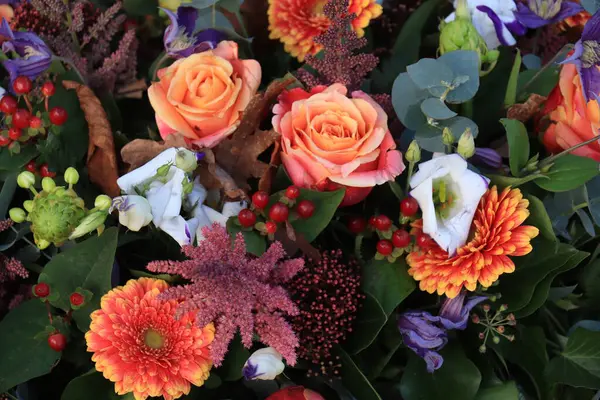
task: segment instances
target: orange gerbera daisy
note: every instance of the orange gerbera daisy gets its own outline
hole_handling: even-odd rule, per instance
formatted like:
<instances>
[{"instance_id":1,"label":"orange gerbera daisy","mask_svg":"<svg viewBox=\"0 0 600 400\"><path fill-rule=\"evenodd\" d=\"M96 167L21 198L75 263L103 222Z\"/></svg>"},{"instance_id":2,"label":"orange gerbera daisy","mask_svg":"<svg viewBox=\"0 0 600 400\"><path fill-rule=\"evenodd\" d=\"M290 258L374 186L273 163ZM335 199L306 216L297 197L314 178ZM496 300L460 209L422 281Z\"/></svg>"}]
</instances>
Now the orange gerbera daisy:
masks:
<instances>
[{"instance_id":1,"label":"orange gerbera daisy","mask_svg":"<svg viewBox=\"0 0 600 400\"><path fill-rule=\"evenodd\" d=\"M529 201L524 199L519 189L506 188L499 196L495 185L485 193L480 202L471 227L471 240L457 250L456 254L451 257L437 245L424 251L418 250L407 255L409 274L420 283L420 289L432 293L437 291L438 295L445 295L450 298L456 297L463 287L474 292L478 283L485 287L491 286L502 273L512 273L516 266L508 256L522 256L531 252L532 248L530 241L540 232L535 226L521 226L529 215L528 207ZM413 234L421 233L422 220L414 222Z\"/></svg>"},{"instance_id":2,"label":"orange gerbera daisy","mask_svg":"<svg viewBox=\"0 0 600 400\"><path fill-rule=\"evenodd\" d=\"M176 319L175 314L178 304L176 300L160 301L156 297L168 288L168 284L162 280L146 278L128 281L125 286L115 288L102 297L101 308L91 314L92 321L89 330L86 334L87 350L94 353L92 357L98 371L103 372L104 377L115 383L115 392L120 395L132 392L136 400L144 400L150 396L154 397L163 396L165 400L175 399L190 392L191 384L201 386L208 377L212 364L209 354L209 346L214 337L214 328L212 324L202 328L195 325L195 312L190 312Z\"/></svg>"},{"instance_id":3,"label":"orange gerbera daisy","mask_svg":"<svg viewBox=\"0 0 600 400\"><path fill-rule=\"evenodd\" d=\"M269 0L269 6L268 10L270 39L279 39L284 45L286 51L302 62L307 54L315 55L321 50L322 46L314 42L314 38L327 30L331 22L323 12L323 8L328 0ZM352 27L359 37L364 36L364 28L368 26L371 19L379 17L382 13L382 6L374 0L349 0L348 13L356 15L352 22Z\"/></svg>"}]
</instances>

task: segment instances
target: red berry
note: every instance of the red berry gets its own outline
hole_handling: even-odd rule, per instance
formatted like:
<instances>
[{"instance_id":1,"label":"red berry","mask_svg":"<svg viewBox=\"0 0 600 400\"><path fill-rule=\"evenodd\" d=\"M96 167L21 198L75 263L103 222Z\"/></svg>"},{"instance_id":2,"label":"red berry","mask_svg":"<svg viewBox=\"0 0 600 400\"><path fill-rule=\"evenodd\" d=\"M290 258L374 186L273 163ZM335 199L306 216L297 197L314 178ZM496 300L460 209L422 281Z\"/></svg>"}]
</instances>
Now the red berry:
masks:
<instances>
[{"instance_id":1,"label":"red berry","mask_svg":"<svg viewBox=\"0 0 600 400\"><path fill-rule=\"evenodd\" d=\"M19 76L14 80L13 85L14 92L20 95L29 93L31 91L32 87L32 83L30 79L28 77L24 76Z\"/></svg>"},{"instance_id":2,"label":"red berry","mask_svg":"<svg viewBox=\"0 0 600 400\"><path fill-rule=\"evenodd\" d=\"M257 219L255 214L249 209L243 209L239 212L238 217L238 219L241 225L241 226L246 228L251 227L255 224L256 220Z\"/></svg>"},{"instance_id":3,"label":"red berry","mask_svg":"<svg viewBox=\"0 0 600 400\"><path fill-rule=\"evenodd\" d=\"M36 296L42 298L46 298L50 293L50 288L48 284L43 282L35 285L33 289Z\"/></svg>"},{"instance_id":4,"label":"red berry","mask_svg":"<svg viewBox=\"0 0 600 400\"><path fill-rule=\"evenodd\" d=\"M84 303L85 299L85 298L82 294L75 292L76 293L72 293L69 299L71 304L74 306L80 306Z\"/></svg>"},{"instance_id":5,"label":"red berry","mask_svg":"<svg viewBox=\"0 0 600 400\"><path fill-rule=\"evenodd\" d=\"M55 94L55 87L53 83L49 81L48 81L44 83L41 90L44 96L49 97Z\"/></svg>"},{"instance_id":6,"label":"red berry","mask_svg":"<svg viewBox=\"0 0 600 400\"><path fill-rule=\"evenodd\" d=\"M8 137L0 135L0 147L5 147L11 144L12 142L12 140Z\"/></svg>"},{"instance_id":7,"label":"red berry","mask_svg":"<svg viewBox=\"0 0 600 400\"><path fill-rule=\"evenodd\" d=\"M134 21L136 20L130 18L125 21L123 25L124 25L124 30L127 31L131 29L136 29L138 25L137 21Z\"/></svg>"},{"instance_id":8,"label":"red berry","mask_svg":"<svg viewBox=\"0 0 600 400\"><path fill-rule=\"evenodd\" d=\"M376 220L376 216L373 216L369 218L369 224L371 227L375 228Z\"/></svg>"},{"instance_id":9,"label":"red berry","mask_svg":"<svg viewBox=\"0 0 600 400\"><path fill-rule=\"evenodd\" d=\"M36 129L40 128L42 124L42 120L38 117L36 116L32 116L29 123L29 127L32 128Z\"/></svg>"},{"instance_id":10,"label":"red berry","mask_svg":"<svg viewBox=\"0 0 600 400\"><path fill-rule=\"evenodd\" d=\"M419 208L418 202L413 198L411 197L407 197L401 201L400 206L401 211L402 215L409 217L414 216L417 212Z\"/></svg>"},{"instance_id":11,"label":"red berry","mask_svg":"<svg viewBox=\"0 0 600 400\"><path fill-rule=\"evenodd\" d=\"M58 332L53 334L48 337L48 343L50 347L54 350L58 352L63 351L67 344L66 337L61 333Z\"/></svg>"},{"instance_id":12,"label":"red berry","mask_svg":"<svg viewBox=\"0 0 600 400\"><path fill-rule=\"evenodd\" d=\"M5 113L8 114L13 114L16 110L18 106L17 100L13 97L8 95L4 95L0 101L0 110Z\"/></svg>"},{"instance_id":13,"label":"red berry","mask_svg":"<svg viewBox=\"0 0 600 400\"><path fill-rule=\"evenodd\" d=\"M377 251L381 254L385 256L392 254L394 247L392 243L388 240L380 240L377 244Z\"/></svg>"},{"instance_id":14,"label":"red berry","mask_svg":"<svg viewBox=\"0 0 600 400\"><path fill-rule=\"evenodd\" d=\"M387 216L383 215L379 215L375 217L374 221L374 225L376 229L382 231L386 231L390 229L392 225L392 222Z\"/></svg>"},{"instance_id":15,"label":"red berry","mask_svg":"<svg viewBox=\"0 0 600 400\"><path fill-rule=\"evenodd\" d=\"M267 231L267 233L272 234L274 234L277 230L277 226L274 222L270 221L268 221L265 223L265 227Z\"/></svg>"},{"instance_id":16,"label":"red berry","mask_svg":"<svg viewBox=\"0 0 600 400\"><path fill-rule=\"evenodd\" d=\"M60 126L64 124L67 120L68 115L65 109L61 107L55 107L50 110L49 115L50 122L55 125Z\"/></svg>"},{"instance_id":17,"label":"red berry","mask_svg":"<svg viewBox=\"0 0 600 400\"><path fill-rule=\"evenodd\" d=\"M315 205L312 201L308 200L301 200L298 204L296 210L298 214L301 218L310 218L313 214L315 210Z\"/></svg>"},{"instance_id":18,"label":"red berry","mask_svg":"<svg viewBox=\"0 0 600 400\"><path fill-rule=\"evenodd\" d=\"M37 171L36 165L34 160L31 160L26 166L26 170L35 174Z\"/></svg>"},{"instance_id":19,"label":"red berry","mask_svg":"<svg viewBox=\"0 0 600 400\"><path fill-rule=\"evenodd\" d=\"M11 139L15 140L19 139L22 135L22 133L21 129L20 129L13 127L9 129L8 134Z\"/></svg>"},{"instance_id":20,"label":"red berry","mask_svg":"<svg viewBox=\"0 0 600 400\"><path fill-rule=\"evenodd\" d=\"M45 163L40 166L40 173L42 176L43 177L47 177L54 178L56 175L56 173L49 170L49 168L47 164Z\"/></svg>"},{"instance_id":21,"label":"red berry","mask_svg":"<svg viewBox=\"0 0 600 400\"><path fill-rule=\"evenodd\" d=\"M17 109L14 114L13 117L12 121L12 125L17 128L22 129L29 127L29 126L31 115L29 111L25 109Z\"/></svg>"},{"instance_id":22,"label":"red berry","mask_svg":"<svg viewBox=\"0 0 600 400\"><path fill-rule=\"evenodd\" d=\"M288 207L284 204L280 202L277 202L270 208L269 213L269 218L275 222L280 223L281 223L287 220L289 215L289 211Z\"/></svg>"},{"instance_id":23,"label":"red berry","mask_svg":"<svg viewBox=\"0 0 600 400\"><path fill-rule=\"evenodd\" d=\"M359 234L365 230L367 223L365 219L361 217L352 217L348 220L347 225L348 229L353 233L358 235Z\"/></svg>"},{"instance_id":24,"label":"red berry","mask_svg":"<svg viewBox=\"0 0 600 400\"><path fill-rule=\"evenodd\" d=\"M427 235L422 233L417 235L416 239L416 243L420 248L425 249L430 248L428 247L432 246L433 242L429 235Z\"/></svg>"},{"instance_id":25,"label":"red berry","mask_svg":"<svg viewBox=\"0 0 600 400\"><path fill-rule=\"evenodd\" d=\"M411 239L410 234L406 231L401 229L396 231L395 231L392 237L392 241L395 247L402 248L407 247L410 243Z\"/></svg>"},{"instance_id":26,"label":"red berry","mask_svg":"<svg viewBox=\"0 0 600 400\"><path fill-rule=\"evenodd\" d=\"M286 189L285 196L288 198L292 200L298 198L300 194L300 189L296 186L290 186Z\"/></svg>"},{"instance_id":27,"label":"red berry","mask_svg":"<svg viewBox=\"0 0 600 400\"><path fill-rule=\"evenodd\" d=\"M269 196L266 192L262 191L257 191L259 192L254 193L252 197L252 202L254 206L258 209L264 209L268 204L269 200Z\"/></svg>"}]
</instances>

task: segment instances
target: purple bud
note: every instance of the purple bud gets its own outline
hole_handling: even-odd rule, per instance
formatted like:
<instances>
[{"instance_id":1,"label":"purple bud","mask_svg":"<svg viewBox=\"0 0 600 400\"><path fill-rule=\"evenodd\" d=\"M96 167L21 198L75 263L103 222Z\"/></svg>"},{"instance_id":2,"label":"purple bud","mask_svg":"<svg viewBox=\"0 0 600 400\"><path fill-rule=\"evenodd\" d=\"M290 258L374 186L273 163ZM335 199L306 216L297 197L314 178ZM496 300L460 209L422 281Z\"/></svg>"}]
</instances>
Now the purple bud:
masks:
<instances>
[{"instance_id":1,"label":"purple bud","mask_svg":"<svg viewBox=\"0 0 600 400\"><path fill-rule=\"evenodd\" d=\"M500 155L496 150L489 148L476 148L475 154L470 161L474 164L485 166L497 169L502 167L503 165L502 157Z\"/></svg>"}]
</instances>

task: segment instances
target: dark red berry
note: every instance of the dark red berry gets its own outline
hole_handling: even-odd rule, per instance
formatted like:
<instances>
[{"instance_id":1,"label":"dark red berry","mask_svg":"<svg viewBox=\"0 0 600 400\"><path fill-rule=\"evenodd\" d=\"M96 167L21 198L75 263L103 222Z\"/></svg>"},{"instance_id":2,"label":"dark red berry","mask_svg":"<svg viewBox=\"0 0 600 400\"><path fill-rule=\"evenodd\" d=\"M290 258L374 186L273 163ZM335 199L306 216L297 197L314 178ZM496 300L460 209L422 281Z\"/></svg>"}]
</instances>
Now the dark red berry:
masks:
<instances>
[{"instance_id":1,"label":"dark red berry","mask_svg":"<svg viewBox=\"0 0 600 400\"><path fill-rule=\"evenodd\" d=\"M37 129L41 127L42 125L42 121L39 117L35 116L32 116L29 123L29 127L35 129Z\"/></svg>"},{"instance_id":2,"label":"dark red berry","mask_svg":"<svg viewBox=\"0 0 600 400\"><path fill-rule=\"evenodd\" d=\"M272 234L274 234L277 230L277 226L274 222L270 221L268 221L265 223L265 227L267 231L267 233Z\"/></svg>"},{"instance_id":3,"label":"dark red berry","mask_svg":"<svg viewBox=\"0 0 600 400\"><path fill-rule=\"evenodd\" d=\"M67 343L66 338L62 333L57 332L53 334L48 337L48 343L50 347L54 350L58 352L60 352L65 349Z\"/></svg>"},{"instance_id":4,"label":"dark red berry","mask_svg":"<svg viewBox=\"0 0 600 400\"><path fill-rule=\"evenodd\" d=\"M377 244L377 251L381 254L385 256L392 254L394 247L392 243L388 240L383 239L385 240L380 240Z\"/></svg>"},{"instance_id":5,"label":"dark red berry","mask_svg":"<svg viewBox=\"0 0 600 400\"><path fill-rule=\"evenodd\" d=\"M401 201L400 206L401 211L402 215L409 217L414 216L417 212L419 208L418 202L413 198L411 197L407 197Z\"/></svg>"},{"instance_id":6,"label":"dark red berry","mask_svg":"<svg viewBox=\"0 0 600 400\"><path fill-rule=\"evenodd\" d=\"M0 101L0 110L4 113L9 114L13 114L16 110L18 106L17 100L13 97L8 95L4 95Z\"/></svg>"},{"instance_id":7,"label":"dark red berry","mask_svg":"<svg viewBox=\"0 0 600 400\"><path fill-rule=\"evenodd\" d=\"M134 21L136 20L130 18L125 21L123 25L124 26L124 30L127 31L131 29L136 29L138 25L137 21Z\"/></svg>"},{"instance_id":8,"label":"dark red berry","mask_svg":"<svg viewBox=\"0 0 600 400\"><path fill-rule=\"evenodd\" d=\"M49 115L50 122L55 125L60 126L64 124L67 120L68 115L65 109L61 107L55 107L50 110Z\"/></svg>"},{"instance_id":9,"label":"dark red berry","mask_svg":"<svg viewBox=\"0 0 600 400\"><path fill-rule=\"evenodd\" d=\"M292 200L298 198L300 194L300 189L296 186L290 186L286 189L285 196L288 198Z\"/></svg>"},{"instance_id":10,"label":"dark red berry","mask_svg":"<svg viewBox=\"0 0 600 400\"><path fill-rule=\"evenodd\" d=\"M426 249L432 246L433 242L433 241L429 235L421 233L416 236L416 245L423 249Z\"/></svg>"},{"instance_id":11,"label":"dark red berry","mask_svg":"<svg viewBox=\"0 0 600 400\"><path fill-rule=\"evenodd\" d=\"M14 140L18 140L22 135L22 133L21 129L20 129L13 127L9 129L8 134L10 138Z\"/></svg>"},{"instance_id":12,"label":"dark red berry","mask_svg":"<svg viewBox=\"0 0 600 400\"><path fill-rule=\"evenodd\" d=\"M85 299L85 298L82 294L75 292L76 293L72 293L69 299L71 304L74 306L80 306L84 303Z\"/></svg>"},{"instance_id":13,"label":"dark red berry","mask_svg":"<svg viewBox=\"0 0 600 400\"><path fill-rule=\"evenodd\" d=\"M283 203L277 202L270 208L269 213L269 218L275 222L280 223L285 222L288 218L289 214L289 210L287 206Z\"/></svg>"},{"instance_id":14,"label":"dark red berry","mask_svg":"<svg viewBox=\"0 0 600 400\"><path fill-rule=\"evenodd\" d=\"M369 218L369 225L373 228L375 228L376 220L376 216L373 216Z\"/></svg>"},{"instance_id":15,"label":"dark red berry","mask_svg":"<svg viewBox=\"0 0 600 400\"><path fill-rule=\"evenodd\" d=\"M12 123L13 126L19 129L24 129L28 127L30 122L31 115L29 111L25 109L17 109L14 114L13 116Z\"/></svg>"},{"instance_id":16,"label":"dark red berry","mask_svg":"<svg viewBox=\"0 0 600 400\"><path fill-rule=\"evenodd\" d=\"M313 214L315 210L315 205L312 201L308 200L301 200L298 204L296 208L296 210L298 214L301 218L310 218Z\"/></svg>"},{"instance_id":17,"label":"dark red berry","mask_svg":"<svg viewBox=\"0 0 600 400\"><path fill-rule=\"evenodd\" d=\"M30 92L32 88L32 83L30 79L28 77L24 76L19 76L14 80L13 85L14 92L20 95L26 94Z\"/></svg>"},{"instance_id":18,"label":"dark red berry","mask_svg":"<svg viewBox=\"0 0 600 400\"><path fill-rule=\"evenodd\" d=\"M46 298L50 293L50 288L48 284L43 282L35 285L33 289L36 296L42 298Z\"/></svg>"},{"instance_id":19,"label":"dark red berry","mask_svg":"<svg viewBox=\"0 0 600 400\"><path fill-rule=\"evenodd\" d=\"M364 231L366 227L367 223L365 219L361 217L352 217L348 220L347 225L348 229L353 233L358 235Z\"/></svg>"},{"instance_id":20,"label":"dark red berry","mask_svg":"<svg viewBox=\"0 0 600 400\"><path fill-rule=\"evenodd\" d=\"M36 164L34 160L31 160L30 162L26 164L26 170L35 174L36 172L37 174L37 169Z\"/></svg>"},{"instance_id":21,"label":"dark red berry","mask_svg":"<svg viewBox=\"0 0 600 400\"><path fill-rule=\"evenodd\" d=\"M11 144L12 142L13 141L9 138L5 136L0 135L0 147L5 147Z\"/></svg>"},{"instance_id":22,"label":"dark red berry","mask_svg":"<svg viewBox=\"0 0 600 400\"><path fill-rule=\"evenodd\" d=\"M269 200L269 196L266 192L262 191L257 191L259 192L254 193L252 197L252 202L254 206L258 209L264 209L268 204Z\"/></svg>"},{"instance_id":23,"label":"dark red berry","mask_svg":"<svg viewBox=\"0 0 600 400\"><path fill-rule=\"evenodd\" d=\"M383 215L380 215L376 216L374 221L374 225L376 229L382 231L386 231L390 229L392 225L392 221L387 216Z\"/></svg>"},{"instance_id":24,"label":"dark red berry","mask_svg":"<svg viewBox=\"0 0 600 400\"><path fill-rule=\"evenodd\" d=\"M56 175L56 173L49 170L49 168L47 164L42 164L40 167L40 173L42 176L43 177L47 177L54 178Z\"/></svg>"},{"instance_id":25,"label":"dark red berry","mask_svg":"<svg viewBox=\"0 0 600 400\"><path fill-rule=\"evenodd\" d=\"M238 217L238 219L240 223L241 226L246 228L251 227L255 224L256 220L257 219L255 214L249 209L243 209L239 212Z\"/></svg>"},{"instance_id":26,"label":"dark red berry","mask_svg":"<svg viewBox=\"0 0 600 400\"><path fill-rule=\"evenodd\" d=\"M411 240L410 234L406 231L401 229L394 232L392 237L392 241L395 247L402 248L406 247L410 244Z\"/></svg>"},{"instance_id":27,"label":"dark red berry","mask_svg":"<svg viewBox=\"0 0 600 400\"><path fill-rule=\"evenodd\" d=\"M49 81L48 81L43 84L42 89L41 89L44 96L49 97L55 94L55 87L53 83Z\"/></svg>"}]
</instances>

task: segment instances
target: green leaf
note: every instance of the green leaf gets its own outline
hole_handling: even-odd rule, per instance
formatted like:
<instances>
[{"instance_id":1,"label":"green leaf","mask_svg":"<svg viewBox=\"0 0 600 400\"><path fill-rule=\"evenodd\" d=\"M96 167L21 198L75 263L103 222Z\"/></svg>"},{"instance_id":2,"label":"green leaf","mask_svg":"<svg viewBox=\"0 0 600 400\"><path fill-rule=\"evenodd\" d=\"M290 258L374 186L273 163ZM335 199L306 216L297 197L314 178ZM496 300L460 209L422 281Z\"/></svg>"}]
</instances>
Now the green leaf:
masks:
<instances>
[{"instance_id":1,"label":"green leaf","mask_svg":"<svg viewBox=\"0 0 600 400\"><path fill-rule=\"evenodd\" d=\"M570 154L566 154L555 160L549 172L545 174L549 179L537 180L535 182L540 188L553 192L560 192L572 190L587 182L600 174L599 165L597 161L586 157L581 157Z\"/></svg>"},{"instance_id":2,"label":"green leaf","mask_svg":"<svg viewBox=\"0 0 600 400\"><path fill-rule=\"evenodd\" d=\"M350 356L341 348L339 349L340 357L342 382L346 388L350 391L355 398L362 400L381 400L381 398L369 381L360 370Z\"/></svg>"},{"instance_id":3,"label":"green leaf","mask_svg":"<svg viewBox=\"0 0 600 400\"><path fill-rule=\"evenodd\" d=\"M419 89L428 89L438 87L445 88L454 78L453 71L443 63L438 62L438 60L429 58L423 58L416 63L408 66L407 71L411 79Z\"/></svg>"},{"instance_id":4,"label":"green leaf","mask_svg":"<svg viewBox=\"0 0 600 400\"><path fill-rule=\"evenodd\" d=\"M517 96L520 101L524 101L528 98L530 94L536 94L547 97L557 84L559 79L559 75L560 69L558 65L548 65L539 70L528 70L524 71L519 74Z\"/></svg>"},{"instance_id":5,"label":"green leaf","mask_svg":"<svg viewBox=\"0 0 600 400\"><path fill-rule=\"evenodd\" d=\"M157 0L123 0L123 7L127 14L138 17L142 17L148 15L157 15L159 5Z\"/></svg>"},{"instance_id":6,"label":"green leaf","mask_svg":"<svg viewBox=\"0 0 600 400\"><path fill-rule=\"evenodd\" d=\"M387 322L371 345L363 351L355 355L356 364L365 375L371 381L379 377L385 368L389 363L402 344L402 337L398 329L396 318L390 318ZM357 331L353 328L353 332Z\"/></svg>"},{"instance_id":7,"label":"green leaf","mask_svg":"<svg viewBox=\"0 0 600 400\"><path fill-rule=\"evenodd\" d=\"M246 244L246 250L252 254L257 256L261 256L266 250L267 243L265 237L255 230L248 231L246 230L242 230L241 226L237 225L235 222L235 217L230 217L227 222L227 230L230 235L235 235L240 232L241 232L244 237L244 240Z\"/></svg>"},{"instance_id":8,"label":"green leaf","mask_svg":"<svg viewBox=\"0 0 600 400\"><path fill-rule=\"evenodd\" d=\"M390 316L398 305L408 297L416 287L414 279L408 275L406 263L403 258L399 258L393 263L383 260L379 261L373 260L363 268L362 287L363 291L369 293L375 297L385 312L387 316Z\"/></svg>"},{"instance_id":9,"label":"green leaf","mask_svg":"<svg viewBox=\"0 0 600 400\"><path fill-rule=\"evenodd\" d=\"M479 72L479 57L476 51L460 50L456 50L445 54L438 59L438 61L450 67L454 75L453 85L457 84L457 77L462 77L462 83L449 92L446 98L446 102L454 104L460 104L472 99L478 91L480 83Z\"/></svg>"},{"instance_id":10,"label":"green leaf","mask_svg":"<svg viewBox=\"0 0 600 400\"><path fill-rule=\"evenodd\" d=\"M49 347L46 340L39 340L33 339L37 334L44 331L49 322L45 305L37 299L33 299L22 304L10 312L0 323L0 352L1 356L0 369L0 394L17 385L39 376L49 373L61 355Z\"/></svg>"},{"instance_id":11,"label":"green leaf","mask_svg":"<svg viewBox=\"0 0 600 400\"><path fill-rule=\"evenodd\" d=\"M404 192L401 186L395 181L388 181L391 190L398 200L400 200L404 199Z\"/></svg>"},{"instance_id":12,"label":"green leaf","mask_svg":"<svg viewBox=\"0 0 600 400\"><path fill-rule=\"evenodd\" d=\"M54 306L66 311L70 310L69 296L79 288L91 291L93 295L91 301L72 314L80 331L85 332L89 329L90 319L90 313L100 307L100 298L111 289L111 276L117 244L118 228L108 228L101 236L91 238L55 256L44 268L44 272L52 289L60 294L58 300L51 302Z\"/></svg>"},{"instance_id":13,"label":"green leaf","mask_svg":"<svg viewBox=\"0 0 600 400\"><path fill-rule=\"evenodd\" d=\"M0 149L0 171L12 171L17 172L21 170L26 164L38 155L37 149L32 145L28 145L22 149L22 151L18 154L10 154L7 148Z\"/></svg>"},{"instance_id":14,"label":"green leaf","mask_svg":"<svg viewBox=\"0 0 600 400\"><path fill-rule=\"evenodd\" d=\"M526 222L527 225L532 225L538 228L540 231L541 236L548 240L556 242L557 240L550 218L542 201L538 198L532 195L526 195L526 197L529 201L529 205L528 209L530 214Z\"/></svg>"},{"instance_id":15,"label":"green leaf","mask_svg":"<svg viewBox=\"0 0 600 400\"><path fill-rule=\"evenodd\" d=\"M248 360L250 353L242 344L239 334L237 334L229 344L228 350L222 365L215 370L216 372L223 381L238 381L242 376L242 370L245 363Z\"/></svg>"},{"instance_id":16,"label":"green leaf","mask_svg":"<svg viewBox=\"0 0 600 400\"><path fill-rule=\"evenodd\" d=\"M511 381L500 385L489 388L484 389L480 389L476 396L476 400L519 400L519 392L516 385L515 381Z\"/></svg>"},{"instance_id":17,"label":"green leaf","mask_svg":"<svg viewBox=\"0 0 600 400\"><path fill-rule=\"evenodd\" d=\"M465 355L461 348L457 346L446 346L440 353L445 360L441 368L431 373L427 372L424 360L411 352L409 359L400 384L401 395L404 400L470 400L475 398L481 381L481 375L478 369Z\"/></svg>"},{"instance_id":18,"label":"green leaf","mask_svg":"<svg viewBox=\"0 0 600 400\"><path fill-rule=\"evenodd\" d=\"M514 177L521 177L521 171L527 164L529 157L530 148L528 134L526 129L523 123L517 120L507 119L502 119L500 120L506 131L509 149L509 163L511 172Z\"/></svg>"},{"instance_id":19,"label":"green leaf","mask_svg":"<svg viewBox=\"0 0 600 400\"><path fill-rule=\"evenodd\" d=\"M437 98L427 98L421 105L421 109L424 114L431 118L439 120L443 120L451 118L456 116L457 114L448 108L444 102Z\"/></svg>"},{"instance_id":20,"label":"green leaf","mask_svg":"<svg viewBox=\"0 0 600 400\"><path fill-rule=\"evenodd\" d=\"M420 147L425 150L432 152L445 152L445 145L442 139L442 130L438 128L425 123L418 128L415 133L415 139Z\"/></svg>"},{"instance_id":21,"label":"green leaf","mask_svg":"<svg viewBox=\"0 0 600 400\"><path fill-rule=\"evenodd\" d=\"M5 179L3 183L2 188L0 192L0 219L7 215L8 210L17 186L16 173L12 174L9 174Z\"/></svg>"},{"instance_id":22,"label":"green leaf","mask_svg":"<svg viewBox=\"0 0 600 400\"><path fill-rule=\"evenodd\" d=\"M585 387L595 389L600 389L600 332L591 331L581 328L577 328L569 338L565 349L560 356L551 360L546 372L549 380L554 382L561 383L576 387Z\"/></svg>"},{"instance_id":23,"label":"green leaf","mask_svg":"<svg viewBox=\"0 0 600 400\"><path fill-rule=\"evenodd\" d=\"M61 396L61 400L117 400L123 398L115 393L114 383L106 379L102 374L94 369L82 375L71 380L65 388Z\"/></svg>"},{"instance_id":24,"label":"green leaf","mask_svg":"<svg viewBox=\"0 0 600 400\"><path fill-rule=\"evenodd\" d=\"M600 0L581 0L581 3L585 10L592 15L599 9L600 9Z\"/></svg>"},{"instance_id":25,"label":"green leaf","mask_svg":"<svg viewBox=\"0 0 600 400\"><path fill-rule=\"evenodd\" d=\"M308 242L314 241L317 237L329 224L345 195L345 190L323 192L301 189L301 194L298 200L309 200L313 202L315 206L314 214L310 218L304 219L298 219L291 223L297 233L301 233Z\"/></svg>"},{"instance_id":26,"label":"green leaf","mask_svg":"<svg viewBox=\"0 0 600 400\"><path fill-rule=\"evenodd\" d=\"M521 54L518 48L514 63L512 68L508 85L506 92L504 103L505 107L510 107L516 103L518 82L519 74L521 67L522 61Z\"/></svg>"},{"instance_id":27,"label":"green leaf","mask_svg":"<svg viewBox=\"0 0 600 400\"><path fill-rule=\"evenodd\" d=\"M415 131L427 122L426 118L422 111L420 106L423 101L431 96L429 92L418 87L412 80L407 73L401 73L396 79L393 84L392 91L392 103L395 111L403 125L408 128Z\"/></svg>"},{"instance_id":28,"label":"green leaf","mask_svg":"<svg viewBox=\"0 0 600 400\"><path fill-rule=\"evenodd\" d=\"M213 6L216 2L217 4L218 0L191 0L190 4L189 5L195 8L200 9L204 9Z\"/></svg>"},{"instance_id":29,"label":"green leaf","mask_svg":"<svg viewBox=\"0 0 600 400\"><path fill-rule=\"evenodd\" d=\"M388 320L386 313L375 297L369 293L365 292L365 299L362 303L355 320L352 333L345 344L345 347L350 354L356 354L364 350L372 344Z\"/></svg>"}]
</instances>

